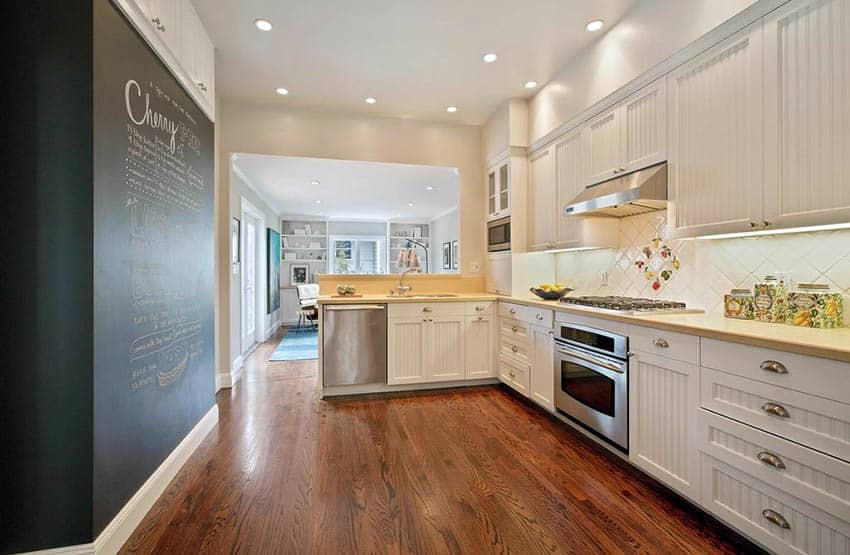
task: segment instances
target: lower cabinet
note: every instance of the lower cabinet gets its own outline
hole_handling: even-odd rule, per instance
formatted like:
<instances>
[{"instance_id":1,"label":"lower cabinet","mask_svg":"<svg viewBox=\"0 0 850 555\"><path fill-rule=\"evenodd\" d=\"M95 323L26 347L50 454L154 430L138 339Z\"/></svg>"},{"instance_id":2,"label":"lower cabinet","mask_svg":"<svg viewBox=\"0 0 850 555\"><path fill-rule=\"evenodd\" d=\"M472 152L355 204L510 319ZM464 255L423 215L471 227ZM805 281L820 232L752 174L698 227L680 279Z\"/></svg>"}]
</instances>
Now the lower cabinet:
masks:
<instances>
[{"instance_id":1,"label":"lower cabinet","mask_svg":"<svg viewBox=\"0 0 850 555\"><path fill-rule=\"evenodd\" d=\"M554 411L554 369L553 334L552 327L530 326L531 358L530 395L532 400L551 411Z\"/></svg>"},{"instance_id":2,"label":"lower cabinet","mask_svg":"<svg viewBox=\"0 0 850 555\"><path fill-rule=\"evenodd\" d=\"M427 318L418 317L389 319L387 327L387 383L393 385L423 383L427 381L427 353L429 347L426 335L428 324Z\"/></svg>"},{"instance_id":3,"label":"lower cabinet","mask_svg":"<svg viewBox=\"0 0 850 555\"><path fill-rule=\"evenodd\" d=\"M474 315L467 317L465 335L466 379L478 379L496 377L495 352L495 337L496 329L494 315Z\"/></svg>"},{"instance_id":4,"label":"lower cabinet","mask_svg":"<svg viewBox=\"0 0 850 555\"><path fill-rule=\"evenodd\" d=\"M636 350L629 366L629 457L632 462L646 472L673 489L694 500L699 501L699 456L697 442L698 421L700 401L700 369L696 365Z\"/></svg>"},{"instance_id":5,"label":"lower cabinet","mask_svg":"<svg viewBox=\"0 0 850 555\"><path fill-rule=\"evenodd\" d=\"M525 396L529 396L529 379L530 369L528 365L519 362L505 355L500 355L498 363L498 376L501 381L515 390Z\"/></svg>"}]
</instances>

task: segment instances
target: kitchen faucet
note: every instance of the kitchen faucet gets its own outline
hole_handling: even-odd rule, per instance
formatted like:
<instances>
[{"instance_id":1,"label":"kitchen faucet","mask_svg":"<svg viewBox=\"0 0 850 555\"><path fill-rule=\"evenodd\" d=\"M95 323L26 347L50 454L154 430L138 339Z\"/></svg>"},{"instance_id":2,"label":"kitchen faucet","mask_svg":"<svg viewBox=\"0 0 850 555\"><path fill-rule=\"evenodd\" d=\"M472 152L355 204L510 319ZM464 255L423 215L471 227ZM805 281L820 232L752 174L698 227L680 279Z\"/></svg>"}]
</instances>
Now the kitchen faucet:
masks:
<instances>
[{"instance_id":1,"label":"kitchen faucet","mask_svg":"<svg viewBox=\"0 0 850 555\"><path fill-rule=\"evenodd\" d=\"M400 296L404 296L408 292L412 290L412 286L404 284L404 279L407 274L408 273L413 271L419 273L421 270L417 267L412 267L406 269L402 272L400 276L398 285L395 290L391 291L391 295L394 292Z\"/></svg>"}]
</instances>

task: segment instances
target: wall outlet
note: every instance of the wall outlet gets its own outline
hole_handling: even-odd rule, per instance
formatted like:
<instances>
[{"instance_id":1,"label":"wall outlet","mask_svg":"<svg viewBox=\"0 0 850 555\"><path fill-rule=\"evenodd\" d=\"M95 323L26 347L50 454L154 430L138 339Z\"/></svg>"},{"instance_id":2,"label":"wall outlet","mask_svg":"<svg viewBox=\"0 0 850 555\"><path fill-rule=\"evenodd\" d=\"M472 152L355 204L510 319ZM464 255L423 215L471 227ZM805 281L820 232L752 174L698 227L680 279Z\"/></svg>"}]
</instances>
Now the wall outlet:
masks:
<instances>
[{"instance_id":1,"label":"wall outlet","mask_svg":"<svg viewBox=\"0 0 850 555\"><path fill-rule=\"evenodd\" d=\"M477 261L473 261L470 265L472 273L476 273L480 272L480 263Z\"/></svg>"}]
</instances>

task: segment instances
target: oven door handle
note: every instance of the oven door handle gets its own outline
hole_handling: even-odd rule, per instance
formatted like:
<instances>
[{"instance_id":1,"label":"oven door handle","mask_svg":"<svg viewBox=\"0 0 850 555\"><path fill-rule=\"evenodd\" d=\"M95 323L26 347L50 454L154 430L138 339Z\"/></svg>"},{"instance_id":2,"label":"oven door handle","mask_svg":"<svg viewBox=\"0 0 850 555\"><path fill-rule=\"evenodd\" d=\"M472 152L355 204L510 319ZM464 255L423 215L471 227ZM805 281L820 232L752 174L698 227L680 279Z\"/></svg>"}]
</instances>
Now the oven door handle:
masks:
<instances>
[{"instance_id":1,"label":"oven door handle","mask_svg":"<svg viewBox=\"0 0 850 555\"><path fill-rule=\"evenodd\" d=\"M589 363L597 365L608 370L622 374L625 371L619 366L597 358L572 351L569 351L558 347L557 351L562 354L576 358Z\"/></svg>"}]
</instances>

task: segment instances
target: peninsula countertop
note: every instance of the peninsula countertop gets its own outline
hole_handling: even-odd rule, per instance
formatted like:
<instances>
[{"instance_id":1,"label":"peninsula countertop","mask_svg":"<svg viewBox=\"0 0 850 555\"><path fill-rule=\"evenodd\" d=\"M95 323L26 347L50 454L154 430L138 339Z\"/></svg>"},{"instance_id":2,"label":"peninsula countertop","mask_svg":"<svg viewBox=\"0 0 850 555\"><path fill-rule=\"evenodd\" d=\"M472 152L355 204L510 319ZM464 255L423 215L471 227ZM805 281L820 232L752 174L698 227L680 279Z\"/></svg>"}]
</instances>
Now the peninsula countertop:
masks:
<instances>
[{"instance_id":1,"label":"peninsula countertop","mask_svg":"<svg viewBox=\"0 0 850 555\"><path fill-rule=\"evenodd\" d=\"M344 297L325 295L319 296L319 304L406 303L500 301L544 308L569 313L578 314L636 325L756 346L846 362L850 362L850 328L830 329L816 329L796 327L787 325L729 319L713 314L646 314L636 315L599 311L536 298L507 296L484 293L460 293L447 296L423 295L392 296L383 294L368 294L358 297Z\"/></svg>"}]
</instances>

